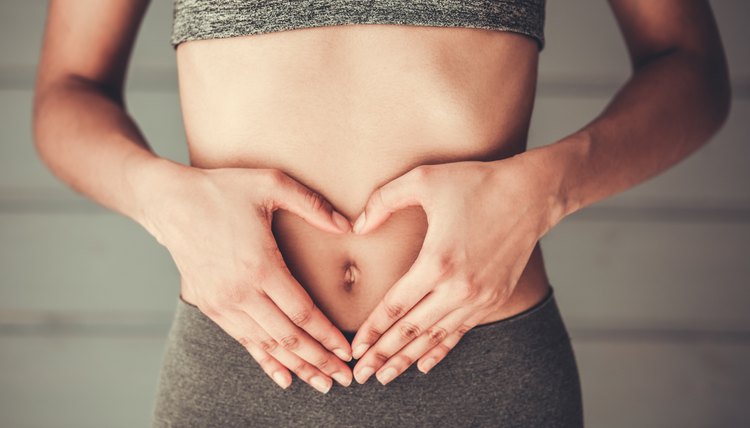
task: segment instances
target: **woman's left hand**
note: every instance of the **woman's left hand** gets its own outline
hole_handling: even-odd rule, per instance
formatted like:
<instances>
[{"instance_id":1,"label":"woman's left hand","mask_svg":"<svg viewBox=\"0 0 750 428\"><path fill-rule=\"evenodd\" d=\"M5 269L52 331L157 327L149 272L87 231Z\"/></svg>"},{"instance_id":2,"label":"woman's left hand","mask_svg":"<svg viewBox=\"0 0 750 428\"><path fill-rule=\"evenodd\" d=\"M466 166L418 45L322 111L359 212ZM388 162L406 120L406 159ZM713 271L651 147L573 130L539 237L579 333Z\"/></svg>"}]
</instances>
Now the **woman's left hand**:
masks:
<instances>
[{"instance_id":1,"label":"woman's left hand","mask_svg":"<svg viewBox=\"0 0 750 428\"><path fill-rule=\"evenodd\" d=\"M497 161L469 161L432 165L420 165L375 190L368 199L363 213L355 224L355 233L360 220L366 219L359 233L366 233L378 227L394 212L407 206L420 205L427 215L428 227L421 250L412 266L388 291L359 329L352 342L353 358L360 358L354 369L355 380L363 384L375 371L379 381L385 385L418 360L417 368L425 374L454 347L465 333L506 302L511 295L538 239L561 220L563 213L557 181L527 152Z\"/></svg>"}]
</instances>

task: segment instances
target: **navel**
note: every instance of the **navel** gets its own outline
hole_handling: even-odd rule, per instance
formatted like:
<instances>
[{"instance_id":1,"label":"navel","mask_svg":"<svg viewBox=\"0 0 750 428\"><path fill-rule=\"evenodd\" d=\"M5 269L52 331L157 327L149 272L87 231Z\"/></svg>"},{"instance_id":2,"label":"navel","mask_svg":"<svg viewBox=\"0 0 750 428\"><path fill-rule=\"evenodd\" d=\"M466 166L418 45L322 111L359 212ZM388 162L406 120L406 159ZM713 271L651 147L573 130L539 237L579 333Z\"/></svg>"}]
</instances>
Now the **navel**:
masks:
<instances>
[{"instance_id":1,"label":"navel","mask_svg":"<svg viewBox=\"0 0 750 428\"><path fill-rule=\"evenodd\" d=\"M359 276L359 272L353 260L346 260L343 265L343 276L342 285L345 291L350 292L352 291L354 285L358 280Z\"/></svg>"}]
</instances>

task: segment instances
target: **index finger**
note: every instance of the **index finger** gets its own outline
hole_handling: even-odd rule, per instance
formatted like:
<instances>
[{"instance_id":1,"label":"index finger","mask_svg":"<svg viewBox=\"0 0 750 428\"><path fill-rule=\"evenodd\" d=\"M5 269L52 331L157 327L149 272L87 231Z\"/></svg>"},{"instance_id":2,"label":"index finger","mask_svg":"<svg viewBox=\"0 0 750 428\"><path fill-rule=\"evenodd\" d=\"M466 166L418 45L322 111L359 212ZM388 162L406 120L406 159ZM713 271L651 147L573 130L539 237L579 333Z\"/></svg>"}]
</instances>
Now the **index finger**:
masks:
<instances>
[{"instance_id":1,"label":"index finger","mask_svg":"<svg viewBox=\"0 0 750 428\"><path fill-rule=\"evenodd\" d=\"M419 255L417 259L407 272L391 287L368 317L359 328L352 341L353 358L360 358L394 323L400 319L433 289L438 278L430 272L428 266Z\"/></svg>"},{"instance_id":2,"label":"index finger","mask_svg":"<svg viewBox=\"0 0 750 428\"><path fill-rule=\"evenodd\" d=\"M332 352L343 361L348 361L352 360L350 344L341 331L323 314L307 292L291 274L286 268L281 271L281 280L268 282L271 286L263 290L282 312L287 315L292 322L306 332L327 349Z\"/></svg>"}]
</instances>

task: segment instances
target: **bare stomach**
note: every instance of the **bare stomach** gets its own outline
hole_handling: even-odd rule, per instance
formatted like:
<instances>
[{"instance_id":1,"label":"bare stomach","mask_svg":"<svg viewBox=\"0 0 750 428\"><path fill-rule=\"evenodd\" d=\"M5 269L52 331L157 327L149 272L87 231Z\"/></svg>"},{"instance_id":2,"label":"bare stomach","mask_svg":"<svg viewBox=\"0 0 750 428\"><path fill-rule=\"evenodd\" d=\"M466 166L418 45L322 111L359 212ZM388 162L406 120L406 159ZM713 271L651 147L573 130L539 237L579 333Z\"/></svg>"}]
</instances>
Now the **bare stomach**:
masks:
<instances>
[{"instance_id":1,"label":"bare stomach","mask_svg":"<svg viewBox=\"0 0 750 428\"><path fill-rule=\"evenodd\" d=\"M418 165L471 160L498 160L524 151L535 91L538 53L534 40L516 33L464 28L424 27L369 24L312 28L232 38L191 41L178 45L177 56L181 105L192 166L204 168L238 167L279 169L326 198L338 211L353 221L361 211L373 190ZM337 235L317 229L290 212L279 210L274 215L273 232L290 271L337 327L348 332L356 331L391 286L406 272L417 257L428 226L423 209L412 207L394 213L381 227L366 235ZM482 320L481 324L507 318L534 305L546 295L549 286L538 242L509 302Z\"/></svg>"}]
</instances>

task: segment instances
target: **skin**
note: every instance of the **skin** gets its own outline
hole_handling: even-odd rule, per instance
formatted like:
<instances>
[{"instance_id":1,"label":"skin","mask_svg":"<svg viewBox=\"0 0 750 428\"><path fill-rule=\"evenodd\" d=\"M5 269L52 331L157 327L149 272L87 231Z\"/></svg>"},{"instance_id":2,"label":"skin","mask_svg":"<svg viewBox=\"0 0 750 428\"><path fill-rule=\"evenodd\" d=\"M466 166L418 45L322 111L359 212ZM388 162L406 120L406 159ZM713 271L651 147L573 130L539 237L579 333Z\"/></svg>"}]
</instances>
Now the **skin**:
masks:
<instances>
[{"instance_id":1,"label":"skin","mask_svg":"<svg viewBox=\"0 0 750 428\"><path fill-rule=\"evenodd\" d=\"M415 203L425 208L431 220L424 247L412 269L394 285L359 330L353 341L354 357L360 359L354 369L356 380L362 384L373 370L385 385L416 361L420 370L426 373L456 345L463 334L474 326L488 308L503 304L513 292L520 268L526 263L533 243L564 217L588 205L629 188L669 168L706 143L725 121L732 101L725 55L709 4L702 1L651 1L609 0L628 47L634 73L601 114L582 129L554 143L507 159L485 164L465 163L431 167L426 171L402 176L372 193L360 218L368 220L358 233L367 233L377 228L392 212Z\"/></svg>"},{"instance_id":2,"label":"skin","mask_svg":"<svg viewBox=\"0 0 750 428\"><path fill-rule=\"evenodd\" d=\"M47 166L74 189L139 223L170 251L182 275L181 294L242 344L270 377L283 387L292 382L290 370L322 392L330 390L334 373L347 386L353 373L332 351L339 347L348 361L351 349L340 330L358 331L352 345L371 344L365 353L356 352L355 379L366 382L365 366L386 384L386 370L393 367L396 376L415 363L426 372L429 359L440 362L472 326L509 317L540 301L548 287L537 240L568 214L656 175L703 145L725 120L730 102L726 61L707 1L610 1L631 55L633 75L601 114L581 130L549 145L524 152L535 82L536 54L532 39L510 33L462 29L401 28L397 26L335 27L185 43L177 51L181 98L192 165L186 166L155 156L124 107L123 78L135 34L147 1L51 1L34 100L35 145ZM350 221L365 213L367 221L360 235L333 221L337 212ZM342 287L342 263L359 277L353 292ZM413 74L389 75L390 70L420 70ZM463 57L468 47L484 54Z\"/></svg>"},{"instance_id":3,"label":"skin","mask_svg":"<svg viewBox=\"0 0 750 428\"><path fill-rule=\"evenodd\" d=\"M337 328L319 311L296 280L285 270L270 229L272 212L284 208L327 233L341 234L350 224L335 221L333 207L319 195L274 168L228 168L207 170L187 167L155 156L125 109L123 91L124 67L147 2L100 2L96 0L75 2L51 1L36 83L33 114L35 146L46 165L68 185L98 202L137 221L168 248L182 274L182 291L198 302L199 308L242 344L267 373L283 388L292 382L290 371L323 393L331 389L331 376L344 385L351 384L351 371L344 362L350 358L350 345ZM200 287L200 298L192 297L193 284L210 284ZM194 243L202 242L197 253Z\"/></svg>"}]
</instances>

